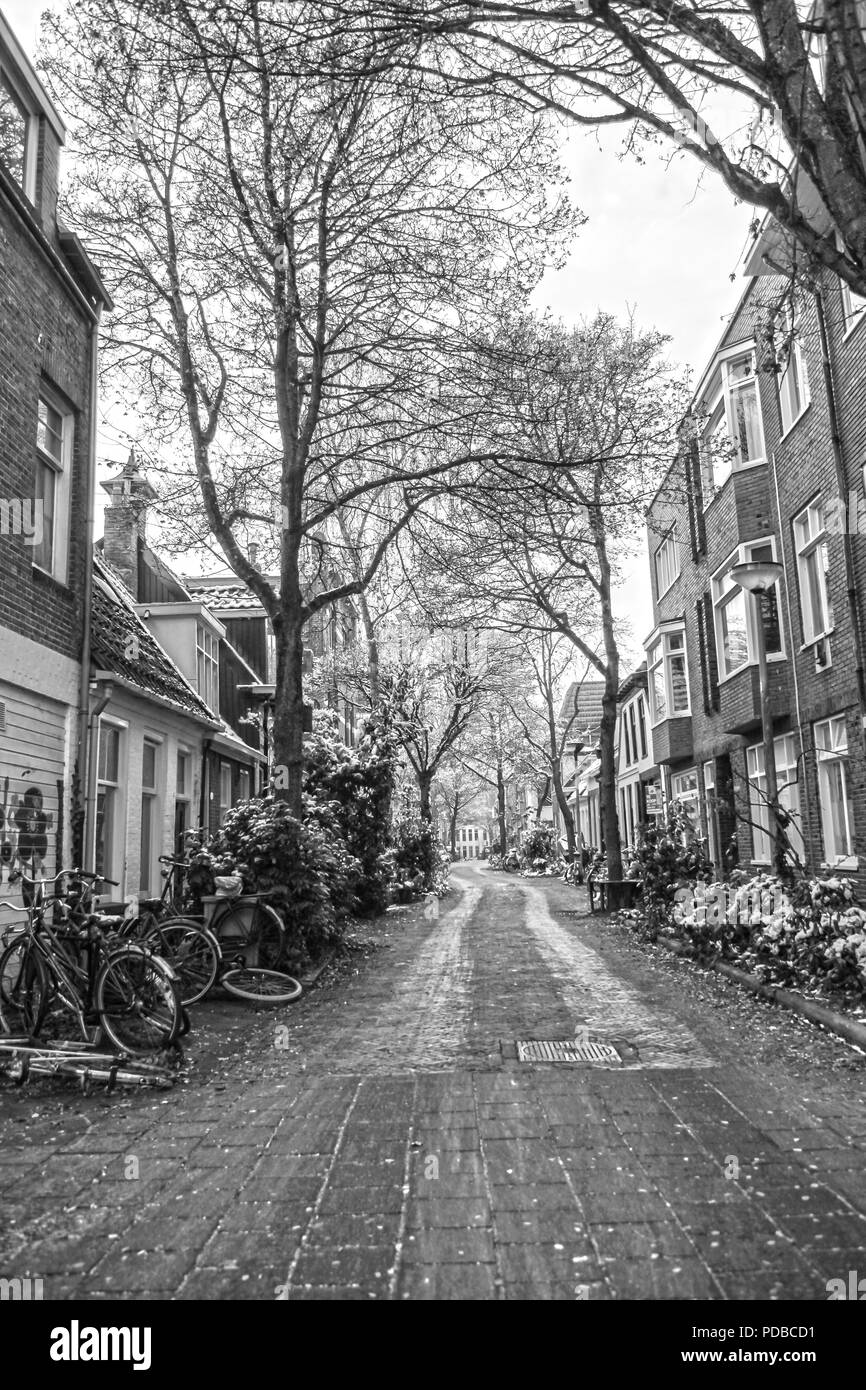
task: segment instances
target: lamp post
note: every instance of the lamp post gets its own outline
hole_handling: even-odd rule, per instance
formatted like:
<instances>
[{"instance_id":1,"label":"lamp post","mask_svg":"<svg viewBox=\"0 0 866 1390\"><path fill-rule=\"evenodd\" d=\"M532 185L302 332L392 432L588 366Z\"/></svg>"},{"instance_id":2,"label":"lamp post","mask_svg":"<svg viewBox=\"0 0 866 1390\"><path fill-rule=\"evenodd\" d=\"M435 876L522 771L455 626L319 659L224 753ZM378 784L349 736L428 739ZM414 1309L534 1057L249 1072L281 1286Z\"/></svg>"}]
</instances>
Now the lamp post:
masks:
<instances>
[{"instance_id":1,"label":"lamp post","mask_svg":"<svg viewBox=\"0 0 866 1390\"><path fill-rule=\"evenodd\" d=\"M768 824L770 844L771 870L777 867L778 825L776 814L778 796L772 718L770 709L768 671L763 609L759 600L755 606L757 611L755 625L759 678L760 706L768 808ZM748 561L731 567L730 577L744 590L759 598L771 591L783 574L783 566L776 561Z\"/></svg>"}]
</instances>

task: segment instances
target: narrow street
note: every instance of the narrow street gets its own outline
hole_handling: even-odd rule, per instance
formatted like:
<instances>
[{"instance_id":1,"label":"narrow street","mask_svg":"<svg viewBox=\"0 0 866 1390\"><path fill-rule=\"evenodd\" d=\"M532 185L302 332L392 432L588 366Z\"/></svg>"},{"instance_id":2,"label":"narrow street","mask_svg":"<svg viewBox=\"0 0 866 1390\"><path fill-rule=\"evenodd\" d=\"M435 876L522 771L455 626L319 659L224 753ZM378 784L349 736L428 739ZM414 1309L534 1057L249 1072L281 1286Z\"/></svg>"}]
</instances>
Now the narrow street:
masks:
<instances>
[{"instance_id":1,"label":"narrow street","mask_svg":"<svg viewBox=\"0 0 866 1390\"><path fill-rule=\"evenodd\" d=\"M554 880L516 878L471 864L457 866L437 919L422 905L390 914L382 947L287 1010L253 1015L221 1003L197 1015L189 1050L196 1063L187 1082L170 1093L105 1098L37 1088L0 1094L0 1273L43 1276L46 1298L315 1299L827 1299L826 1281L857 1269L866 1247L864 1059L846 1045L690 966L637 946L622 929L587 915L585 895ZM517 1040L572 1040L582 1032L617 1049L621 1063L596 1065L519 1062Z\"/></svg>"}]
</instances>

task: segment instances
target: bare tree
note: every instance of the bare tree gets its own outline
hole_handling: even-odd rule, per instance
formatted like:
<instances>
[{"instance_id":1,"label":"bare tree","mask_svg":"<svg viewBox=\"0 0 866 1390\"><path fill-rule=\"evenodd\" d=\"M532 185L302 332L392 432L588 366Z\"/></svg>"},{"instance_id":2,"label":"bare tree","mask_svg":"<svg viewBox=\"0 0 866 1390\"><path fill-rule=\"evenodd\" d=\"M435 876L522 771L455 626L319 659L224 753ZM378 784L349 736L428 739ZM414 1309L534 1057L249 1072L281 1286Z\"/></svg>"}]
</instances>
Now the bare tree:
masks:
<instances>
[{"instance_id":1,"label":"bare tree","mask_svg":"<svg viewBox=\"0 0 866 1390\"><path fill-rule=\"evenodd\" d=\"M274 762L285 771L277 790L298 815L301 809L304 626L339 598L362 593L403 527L436 495L438 480L476 456L466 419L455 420L450 392L467 340L496 304L522 299L538 275L545 245L569 220L549 199L550 154L537 119L501 124L502 102L493 92L474 110L424 73L395 75L380 43L360 67L337 23L325 23L321 7L254 0L203 6L181 0L84 0L46 21L43 67L54 95L73 123L78 154L67 193L70 212L109 281L118 308L106 324L106 383L116 399L142 413L174 479L165 500L186 543L213 543L263 605L276 637ZM366 500L388 518L357 570L328 583L312 583L304 567L336 535L338 515ZM259 563L250 560L248 541L259 544Z\"/></svg>"},{"instance_id":2,"label":"bare tree","mask_svg":"<svg viewBox=\"0 0 866 1390\"><path fill-rule=\"evenodd\" d=\"M801 259L836 273L858 294L866 295L866 18L859 0L746 0L678 2L674 0L529 0L528 4L500 0L375 0L376 32L407 35L406 63L443 73L478 94L491 82L512 95L516 109L545 110L584 128L624 127L626 148L636 151L653 140L672 142L721 178L736 197L769 213L803 254Z\"/></svg>"}]
</instances>

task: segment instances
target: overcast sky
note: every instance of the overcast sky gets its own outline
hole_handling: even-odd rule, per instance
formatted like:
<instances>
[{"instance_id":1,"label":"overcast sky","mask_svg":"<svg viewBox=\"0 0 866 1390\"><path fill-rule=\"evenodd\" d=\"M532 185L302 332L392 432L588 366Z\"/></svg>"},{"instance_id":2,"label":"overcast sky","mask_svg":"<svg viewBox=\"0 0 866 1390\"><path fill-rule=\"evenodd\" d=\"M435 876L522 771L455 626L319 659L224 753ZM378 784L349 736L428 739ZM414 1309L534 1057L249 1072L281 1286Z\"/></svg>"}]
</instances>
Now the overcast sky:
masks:
<instances>
[{"instance_id":1,"label":"overcast sky","mask_svg":"<svg viewBox=\"0 0 866 1390\"><path fill-rule=\"evenodd\" d=\"M655 327L671 336L670 358L692 368L699 375L743 289L741 267L752 210L736 204L719 180L701 174L695 161L678 153L673 160L651 154L645 164L617 159L615 142L579 130L569 137L568 165L573 199L589 219L579 234L565 269L547 276L536 299L567 321L593 315L598 308L621 316L632 310L641 328ZM640 645L652 622L646 555L636 556L618 606L631 627L631 656L640 655ZM37 0L2 0L0 7L29 55L33 55L40 15L47 6ZM108 437L102 443L102 455L118 456ZM61 8L65 0L54 0L54 8Z\"/></svg>"}]
</instances>

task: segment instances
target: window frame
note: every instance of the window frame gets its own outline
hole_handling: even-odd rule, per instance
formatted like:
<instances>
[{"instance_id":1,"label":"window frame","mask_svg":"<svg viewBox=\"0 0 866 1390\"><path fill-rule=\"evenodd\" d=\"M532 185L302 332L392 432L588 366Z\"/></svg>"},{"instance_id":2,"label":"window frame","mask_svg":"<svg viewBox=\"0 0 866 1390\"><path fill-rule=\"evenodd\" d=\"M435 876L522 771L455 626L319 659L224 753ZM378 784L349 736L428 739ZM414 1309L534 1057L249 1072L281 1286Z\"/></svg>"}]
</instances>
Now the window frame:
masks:
<instances>
[{"instance_id":1,"label":"window frame","mask_svg":"<svg viewBox=\"0 0 866 1390\"><path fill-rule=\"evenodd\" d=\"M232 763L220 759L218 770L218 792L219 822L220 828L224 824L225 816L232 807ZM228 777L228 797L227 801L223 799L224 785L224 777L227 773Z\"/></svg>"},{"instance_id":2,"label":"window frame","mask_svg":"<svg viewBox=\"0 0 866 1390\"><path fill-rule=\"evenodd\" d=\"M196 645L196 685L199 696L214 713L219 713L219 639L206 624L197 618L195 639ZM204 682L205 690L201 689Z\"/></svg>"},{"instance_id":3,"label":"window frame","mask_svg":"<svg viewBox=\"0 0 866 1390\"><path fill-rule=\"evenodd\" d=\"M766 799L766 771L763 742L759 741L746 747L746 767L751 825L752 855L751 864L767 866L771 865L771 853L769 808ZM798 773L798 757L795 732L787 732L774 737L774 754L780 805L791 814L795 840L792 846L803 863L806 855L802 823L802 809ZM762 796L753 796L753 788L762 790ZM780 757L780 747L784 755Z\"/></svg>"},{"instance_id":4,"label":"window frame","mask_svg":"<svg viewBox=\"0 0 866 1390\"><path fill-rule=\"evenodd\" d=\"M37 427L35 444L34 501L38 500L40 469L53 478L53 490L50 541L50 553L45 564L42 554L38 559L34 547L33 567L62 584L67 583L69 556L70 509L71 478L74 446L75 417L71 408L44 380L40 383L37 401ZM40 409L43 405L60 417L61 428L59 457L41 446L39 441L40 423ZM43 508L43 545L46 539Z\"/></svg>"},{"instance_id":5,"label":"window frame","mask_svg":"<svg viewBox=\"0 0 866 1390\"><path fill-rule=\"evenodd\" d=\"M841 868L856 869L859 863L856 847L856 830L853 813L852 798L849 786L849 751L847 723L844 713L830 716L813 724L813 733L824 861L824 867L836 869ZM832 826L832 814L828 814L825 802L825 788L829 789L829 780L825 770L832 764L839 764L841 769L842 805L845 823L846 843L850 848L844 853L836 853L831 857L828 851L828 826ZM819 747L819 730L829 729L830 748L826 750ZM833 726L841 727L844 733L844 748L841 744L834 746Z\"/></svg>"},{"instance_id":6,"label":"window frame","mask_svg":"<svg viewBox=\"0 0 866 1390\"><path fill-rule=\"evenodd\" d=\"M671 718L690 718L692 713L685 624L679 623L660 628L647 645L647 665L650 727L654 728ZM673 684L671 677L673 658L682 655L686 700L685 708L674 709ZM661 668L665 700L665 709L660 715L656 709L655 672ZM671 644L673 638L682 638L681 647L673 648ZM655 661L652 655L658 649L661 655Z\"/></svg>"},{"instance_id":7,"label":"window frame","mask_svg":"<svg viewBox=\"0 0 866 1390\"><path fill-rule=\"evenodd\" d=\"M125 861L125 792L127 780L125 773L124 761L128 731L128 725L124 722L102 714L97 721L96 778L96 800L93 835L94 868L96 864L99 847L98 827L99 819L98 809L100 793L111 795L109 833L107 837L103 836L101 865L100 870L106 877L119 881L122 893ZM102 776L101 770L103 739L103 733L110 733L117 738L117 780Z\"/></svg>"},{"instance_id":8,"label":"window frame","mask_svg":"<svg viewBox=\"0 0 866 1390\"><path fill-rule=\"evenodd\" d=\"M731 346L717 355L708 374L707 384L700 395L695 416L703 419L698 434L704 511L708 507L734 472L742 472L767 463L767 447L765 435L755 340L751 339ZM760 453L749 459L743 459L735 426L735 399L743 385L732 379L731 372L735 362L748 356L751 360L751 375L748 382L754 385L756 414L760 436ZM707 446L708 439L718 437L721 419L711 429L711 425L721 406L730 453L723 476L719 477Z\"/></svg>"},{"instance_id":9,"label":"window frame","mask_svg":"<svg viewBox=\"0 0 866 1390\"><path fill-rule=\"evenodd\" d=\"M835 614L827 579L828 535L823 499L819 494L791 518L793 548L796 561L801 632L803 649L810 647L831 635L835 629ZM823 615L823 626L820 632L811 629L812 604L810 600L808 608L804 600L808 590L811 601L811 579L806 567L808 560L815 554L821 552L824 556L824 565L819 564L818 572L821 579L821 607ZM808 522L809 532L807 539L802 540L801 524L804 519ZM820 524L813 528L813 516L817 516ZM806 622L807 610L809 615L809 631Z\"/></svg>"},{"instance_id":10,"label":"window frame","mask_svg":"<svg viewBox=\"0 0 866 1390\"><path fill-rule=\"evenodd\" d=\"M757 662L757 632L756 625L759 596L751 594L732 581L729 589L721 588L733 565L754 559L753 551L770 546L772 561L778 561L778 548L775 536L771 535L740 544L728 557L710 579L718 682L720 686ZM729 670L725 659L721 625L722 610L733 602L737 594L742 594L745 613L746 641L746 657L741 663ZM780 578L773 588L779 622L779 651L767 651L767 663L787 660L782 613Z\"/></svg>"},{"instance_id":11,"label":"window frame","mask_svg":"<svg viewBox=\"0 0 866 1390\"><path fill-rule=\"evenodd\" d=\"M670 527L660 542L654 553L654 559L657 596L660 599L667 593L680 576L681 570L680 548L676 538L676 525ZM661 570L663 565L668 582L662 586Z\"/></svg>"},{"instance_id":12,"label":"window frame","mask_svg":"<svg viewBox=\"0 0 866 1390\"><path fill-rule=\"evenodd\" d=\"M20 181L11 169L3 162L3 168L9 178L32 205L36 207L36 195L38 152L39 116L33 109L31 102L23 92L21 85L9 68L0 59L0 86L5 86L24 119L24 148L22 160L22 177Z\"/></svg>"},{"instance_id":13,"label":"window frame","mask_svg":"<svg viewBox=\"0 0 866 1390\"><path fill-rule=\"evenodd\" d=\"M161 847L161 838L159 832L160 786L162 738L146 733L142 739L140 796L141 810L139 845L139 892L147 895L151 893L155 878L156 863ZM146 784L144 779L145 749L153 749L153 782ZM145 855L145 824L147 828L147 855Z\"/></svg>"},{"instance_id":14,"label":"window frame","mask_svg":"<svg viewBox=\"0 0 866 1390\"><path fill-rule=\"evenodd\" d=\"M807 412L811 404L811 395L808 368L801 346L800 332L802 316L800 309L794 309L789 302L784 309L784 321L782 328L788 347L787 361L783 366L777 350L776 361L780 368L777 381L782 430L780 438L784 440ZM796 375L802 403L796 414L791 413L791 378L792 370Z\"/></svg>"}]
</instances>

